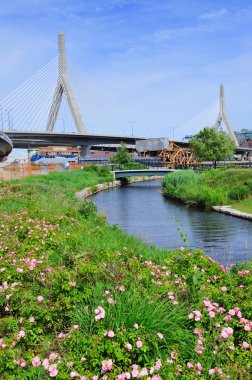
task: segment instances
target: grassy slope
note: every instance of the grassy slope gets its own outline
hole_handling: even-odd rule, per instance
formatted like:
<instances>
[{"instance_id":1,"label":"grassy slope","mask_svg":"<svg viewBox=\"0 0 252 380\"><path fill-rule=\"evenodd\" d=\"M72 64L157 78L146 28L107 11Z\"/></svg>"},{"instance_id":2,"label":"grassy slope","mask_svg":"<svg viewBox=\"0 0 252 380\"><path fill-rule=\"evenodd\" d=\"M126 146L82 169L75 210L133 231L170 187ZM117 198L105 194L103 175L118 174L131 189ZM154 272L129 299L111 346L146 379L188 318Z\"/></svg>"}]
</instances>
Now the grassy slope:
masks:
<instances>
[{"instance_id":1,"label":"grassy slope","mask_svg":"<svg viewBox=\"0 0 252 380\"><path fill-rule=\"evenodd\" d=\"M250 300L251 275L238 273L238 268L226 272L218 263L213 262L200 251L191 253L186 249L180 249L170 252L147 247L140 241L126 235L115 226L109 227L102 216L97 216L89 202L78 202L75 198L75 190L111 179L107 173L82 171L71 173L57 173L0 186L0 213L1 217L0 238L2 287L0 287L0 307L0 344L5 346L0 352L0 377L7 380L22 379L46 379L50 377L50 368L43 366L33 367L32 362L37 355L42 361L53 353L57 353L57 359L51 359L50 365L57 364L57 379L69 379L72 371L91 379L95 375L102 379L102 361L111 359L113 363L112 369L107 372L107 380L113 380L126 371L132 373L132 364L149 369L156 366L153 373L163 379L173 379L179 370L182 379L208 379L208 370L217 366L233 378L247 379L250 375L246 364L249 358L249 350L239 348L243 341L252 342L249 333L243 329L246 322L238 324L236 316L228 323L222 320L232 306L240 307L243 317L252 320ZM192 332L196 326L204 337L203 354L196 354L198 336ZM226 341L220 338L221 330L227 326L233 328L234 334ZM216 318L211 318L204 303L205 298L215 305ZM95 310L99 305L105 309L105 317L98 321L94 322ZM188 314L194 310L199 310L203 317L198 321L188 318ZM103 336L110 329L116 334L113 339ZM235 351L230 351L227 346L235 342ZM163 363L160 370L156 363L159 358ZM130 350L125 348L126 343L133 345ZM201 376L197 362L203 366ZM224 307L226 312L218 311L219 306ZM36 299L40 295L45 298L40 302ZM143 348L135 346L141 340ZM228 287L225 293L220 288L224 286ZM137 330L132 326L136 323L140 326ZM192 363L192 368L187 367L187 362ZM213 354L216 345L219 352ZM26 334L20 337L20 331ZM35 322L29 320L34 316ZM221 326L216 328L215 323Z\"/></svg>"},{"instance_id":2,"label":"grassy slope","mask_svg":"<svg viewBox=\"0 0 252 380\"><path fill-rule=\"evenodd\" d=\"M239 202L232 204L232 208L233 208L245 213L248 213L252 214L252 197L248 198Z\"/></svg>"}]
</instances>

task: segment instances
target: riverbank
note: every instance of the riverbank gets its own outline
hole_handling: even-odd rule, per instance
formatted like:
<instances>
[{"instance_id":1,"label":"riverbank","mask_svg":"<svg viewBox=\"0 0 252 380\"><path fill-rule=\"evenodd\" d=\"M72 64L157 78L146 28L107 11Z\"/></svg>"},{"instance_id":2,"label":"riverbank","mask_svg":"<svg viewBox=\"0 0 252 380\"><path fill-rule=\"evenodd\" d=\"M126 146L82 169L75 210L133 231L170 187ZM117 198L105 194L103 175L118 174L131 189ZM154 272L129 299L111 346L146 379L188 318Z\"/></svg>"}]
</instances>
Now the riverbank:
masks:
<instances>
[{"instance_id":1,"label":"riverbank","mask_svg":"<svg viewBox=\"0 0 252 380\"><path fill-rule=\"evenodd\" d=\"M215 211L230 215L236 217L252 221L252 214L248 213L242 212L233 208L230 206L212 206L212 209Z\"/></svg>"},{"instance_id":2,"label":"riverbank","mask_svg":"<svg viewBox=\"0 0 252 380\"><path fill-rule=\"evenodd\" d=\"M221 168L217 169L211 169L199 174L196 173L191 170L179 171L166 177L163 182L163 190L164 194L172 198L180 200L185 203L205 208L210 208L213 206L221 206L230 205L231 209L234 203L234 208L239 207L239 202L251 196L252 190L252 169L228 168ZM251 207L247 210L243 208L243 212L251 213ZM217 211L221 211L220 207Z\"/></svg>"},{"instance_id":3,"label":"riverbank","mask_svg":"<svg viewBox=\"0 0 252 380\"><path fill-rule=\"evenodd\" d=\"M155 379L172 379L178 376L183 379L202 379L227 377L245 379L250 379L251 331L252 325L250 297L252 288L251 263L246 263L227 269L210 259L201 251L190 252L187 248L181 247L173 251L161 250L144 245L141 241L126 235L115 226L108 226L103 216L97 215L93 202L76 200L75 193L86 187L94 188L99 183L112 182L109 172L94 169L70 173L57 173L12 183L0 184L0 205L1 227L0 244L1 254L0 267L2 278L1 290L0 359L0 377L6 379L41 379L54 377L58 379L79 378L83 380L96 379L118 380L137 377Z\"/></svg>"},{"instance_id":4,"label":"riverbank","mask_svg":"<svg viewBox=\"0 0 252 380\"><path fill-rule=\"evenodd\" d=\"M101 183L96 185L95 188L88 187L76 193L77 198L82 200L87 198L101 191L103 191L114 188L114 187L121 186L121 181L114 181L106 183ZM134 177L128 178L128 183L144 182L147 181L163 179L163 177L161 176L153 176L151 177Z\"/></svg>"}]
</instances>

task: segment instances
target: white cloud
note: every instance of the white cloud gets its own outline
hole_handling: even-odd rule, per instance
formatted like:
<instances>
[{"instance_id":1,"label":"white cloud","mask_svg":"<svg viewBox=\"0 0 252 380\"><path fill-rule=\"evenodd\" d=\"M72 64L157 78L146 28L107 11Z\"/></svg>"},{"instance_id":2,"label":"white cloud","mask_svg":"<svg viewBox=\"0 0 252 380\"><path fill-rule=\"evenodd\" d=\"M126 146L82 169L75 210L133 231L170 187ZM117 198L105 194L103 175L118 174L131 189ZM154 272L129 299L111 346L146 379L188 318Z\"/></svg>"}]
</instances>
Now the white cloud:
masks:
<instances>
[{"instance_id":1,"label":"white cloud","mask_svg":"<svg viewBox=\"0 0 252 380\"><path fill-rule=\"evenodd\" d=\"M224 17L227 13L227 9L223 8L220 9L215 11L213 11L207 12L200 15L199 18L199 19L204 20L217 20Z\"/></svg>"},{"instance_id":2,"label":"white cloud","mask_svg":"<svg viewBox=\"0 0 252 380\"><path fill-rule=\"evenodd\" d=\"M235 15L235 20L237 20L239 22L251 22L252 18L252 6L245 8L238 10L238 11Z\"/></svg>"}]
</instances>

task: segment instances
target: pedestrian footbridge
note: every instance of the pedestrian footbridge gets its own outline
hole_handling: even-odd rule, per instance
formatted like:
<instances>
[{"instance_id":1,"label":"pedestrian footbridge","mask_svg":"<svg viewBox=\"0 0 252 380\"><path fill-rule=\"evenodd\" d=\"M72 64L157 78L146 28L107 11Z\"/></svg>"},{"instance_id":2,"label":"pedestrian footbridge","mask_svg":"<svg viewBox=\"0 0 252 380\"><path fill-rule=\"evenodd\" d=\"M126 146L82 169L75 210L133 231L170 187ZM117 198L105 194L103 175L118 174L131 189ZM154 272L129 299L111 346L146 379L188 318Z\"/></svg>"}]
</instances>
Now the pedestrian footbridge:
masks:
<instances>
[{"instance_id":1,"label":"pedestrian footbridge","mask_svg":"<svg viewBox=\"0 0 252 380\"><path fill-rule=\"evenodd\" d=\"M126 170L114 171L115 180L120 180L129 177L149 176L164 176L169 173L172 172L176 171L175 169L161 168L155 168L157 169L151 168L153 169L144 169Z\"/></svg>"}]
</instances>

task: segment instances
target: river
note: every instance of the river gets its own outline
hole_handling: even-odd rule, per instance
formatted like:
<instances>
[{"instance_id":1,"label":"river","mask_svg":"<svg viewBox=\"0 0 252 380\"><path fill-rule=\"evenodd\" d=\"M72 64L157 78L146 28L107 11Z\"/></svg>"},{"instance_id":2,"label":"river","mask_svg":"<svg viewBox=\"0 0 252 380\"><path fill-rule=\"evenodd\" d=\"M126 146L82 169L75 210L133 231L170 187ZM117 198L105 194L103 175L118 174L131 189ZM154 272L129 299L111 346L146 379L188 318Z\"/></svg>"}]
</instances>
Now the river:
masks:
<instances>
[{"instance_id":1,"label":"river","mask_svg":"<svg viewBox=\"0 0 252 380\"><path fill-rule=\"evenodd\" d=\"M96 204L98 211L106 214L108 223L117 225L126 232L140 238L148 244L154 243L155 247L171 249L182 246L188 246L193 250L201 247L209 256L225 265L229 265L238 261L247 260L252 256L252 222L212 211L206 211L191 207L187 207L175 201L168 199L162 195L161 181L153 180L155 181L140 182L129 185L125 187L118 187L112 190L104 191L95 195L93 199ZM181 232L186 239L185 244L182 239Z\"/></svg>"}]
</instances>

